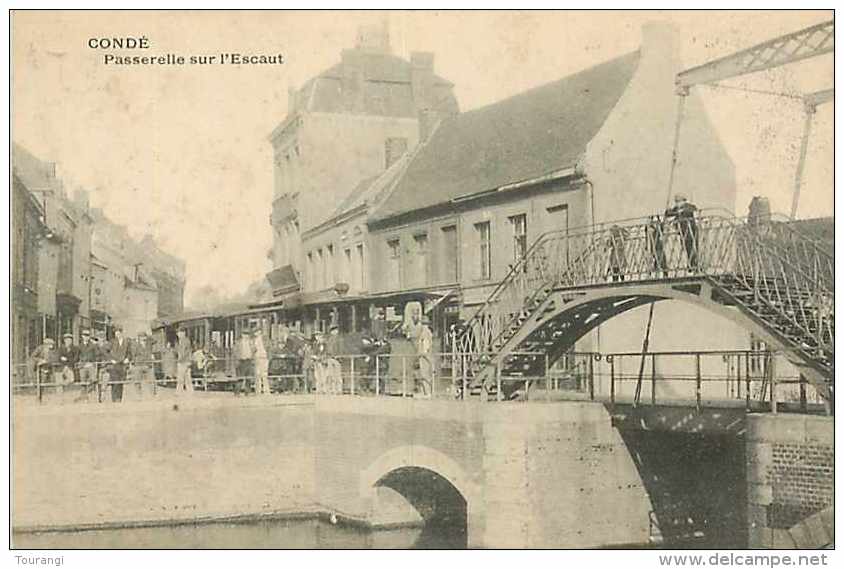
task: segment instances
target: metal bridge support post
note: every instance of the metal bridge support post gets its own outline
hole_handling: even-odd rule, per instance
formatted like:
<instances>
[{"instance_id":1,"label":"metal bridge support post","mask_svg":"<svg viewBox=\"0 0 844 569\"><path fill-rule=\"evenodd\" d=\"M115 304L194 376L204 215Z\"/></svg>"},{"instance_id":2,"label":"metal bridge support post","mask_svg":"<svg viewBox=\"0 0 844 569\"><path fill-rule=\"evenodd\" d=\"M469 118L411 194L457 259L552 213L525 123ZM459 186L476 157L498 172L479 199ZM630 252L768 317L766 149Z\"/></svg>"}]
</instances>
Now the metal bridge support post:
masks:
<instances>
[{"instance_id":1,"label":"metal bridge support post","mask_svg":"<svg viewBox=\"0 0 844 569\"><path fill-rule=\"evenodd\" d=\"M350 394L353 395L355 394L355 356L350 356Z\"/></svg>"},{"instance_id":2,"label":"metal bridge support post","mask_svg":"<svg viewBox=\"0 0 844 569\"><path fill-rule=\"evenodd\" d=\"M680 132L685 113L685 107L686 99L689 93L688 88L682 87L678 93L678 102L677 107L675 129L672 150L672 156L669 174L666 202L666 207L670 206L670 200L673 189L676 169L679 156L678 156Z\"/></svg>"},{"instance_id":3,"label":"metal bridge support post","mask_svg":"<svg viewBox=\"0 0 844 569\"><path fill-rule=\"evenodd\" d=\"M804 124L799 156L795 174L795 180L790 213L792 219L796 219L797 210L805 167L808 144L810 137L815 108L813 105L807 104L804 107Z\"/></svg>"},{"instance_id":4,"label":"metal bridge support post","mask_svg":"<svg viewBox=\"0 0 844 569\"><path fill-rule=\"evenodd\" d=\"M745 373L746 391L745 395L746 401L746 411L750 412L751 408L751 386L750 363L750 352L745 352Z\"/></svg>"},{"instance_id":5,"label":"metal bridge support post","mask_svg":"<svg viewBox=\"0 0 844 569\"><path fill-rule=\"evenodd\" d=\"M803 374L799 374L799 389L800 407L801 411L805 413L807 410L807 399L806 384L806 380Z\"/></svg>"},{"instance_id":6,"label":"metal bridge support post","mask_svg":"<svg viewBox=\"0 0 844 569\"><path fill-rule=\"evenodd\" d=\"M695 354L696 370L696 409L699 413L701 410L701 393L702 383L701 368L700 353Z\"/></svg>"},{"instance_id":7,"label":"metal bridge support post","mask_svg":"<svg viewBox=\"0 0 844 569\"><path fill-rule=\"evenodd\" d=\"M40 366L35 366L36 382L36 398L39 405L42 401L41 371Z\"/></svg>"},{"instance_id":8,"label":"metal bridge support post","mask_svg":"<svg viewBox=\"0 0 844 569\"><path fill-rule=\"evenodd\" d=\"M464 402L468 402L468 381L466 369L466 357L461 355L462 367L461 371L462 375L462 398Z\"/></svg>"},{"instance_id":9,"label":"metal bridge support post","mask_svg":"<svg viewBox=\"0 0 844 569\"><path fill-rule=\"evenodd\" d=\"M777 404L776 383L775 360L774 354L770 354L769 359L769 363L768 367L770 376L771 404L771 412L776 415L777 411Z\"/></svg>"},{"instance_id":10,"label":"metal bridge support post","mask_svg":"<svg viewBox=\"0 0 844 569\"><path fill-rule=\"evenodd\" d=\"M496 362L495 372L496 376L496 389L497 387L496 400L501 402L503 399L502 387L501 366L500 360Z\"/></svg>"},{"instance_id":11,"label":"metal bridge support post","mask_svg":"<svg viewBox=\"0 0 844 569\"><path fill-rule=\"evenodd\" d=\"M406 364L407 358L402 355L402 398L407 397L407 373Z\"/></svg>"},{"instance_id":12,"label":"metal bridge support post","mask_svg":"<svg viewBox=\"0 0 844 569\"><path fill-rule=\"evenodd\" d=\"M614 358L610 355L608 358L610 366L610 397L611 411L614 412L615 404L615 373Z\"/></svg>"},{"instance_id":13,"label":"metal bridge support post","mask_svg":"<svg viewBox=\"0 0 844 569\"><path fill-rule=\"evenodd\" d=\"M595 397L594 371L594 356L590 354L588 361L588 384L589 394L590 400L594 401Z\"/></svg>"},{"instance_id":14,"label":"metal bridge support post","mask_svg":"<svg viewBox=\"0 0 844 569\"><path fill-rule=\"evenodd\" d=\"M375 393L376 397L380 395L380 357L377 353L375 356Z\"/></svg>"},{"instance_id":15,"label":"metal bridge support post","mask_svg":"<svg viewBox=\"0 0 844 569\"><path fill-rule=\"evenodd\" d=\"M545 378L546 396L546 400L549 401L551 400L551 393L549 388L550 374L549 357L547 353L545 355ZM527 392L527 385L526 387L526 394ZM556 390L557 385L554 389Z\"/></svg>"},{"instance_id":16,"label":"metal bridge support post","mask_svg":"<svg viewBox=\"0 0 844 569\"><path fill-rule=\"evenodd\" d=\"M452 344L451 365L452 389L456 390L458 383L458 357L456 351L453 340Z\"/></svg>"}]
</instances>

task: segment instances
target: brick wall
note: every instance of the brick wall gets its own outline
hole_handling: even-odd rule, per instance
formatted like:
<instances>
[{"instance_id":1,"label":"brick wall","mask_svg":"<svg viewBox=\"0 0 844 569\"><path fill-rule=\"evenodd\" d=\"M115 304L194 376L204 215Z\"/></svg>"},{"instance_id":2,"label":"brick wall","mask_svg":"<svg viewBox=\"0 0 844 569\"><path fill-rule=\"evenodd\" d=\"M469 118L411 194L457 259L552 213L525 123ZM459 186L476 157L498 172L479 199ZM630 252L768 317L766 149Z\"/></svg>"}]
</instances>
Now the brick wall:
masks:
<instances>
[{"instance_id":1,"label":"brick wall","mask_svg":"<svg viewBox=\"0 0 844 569\"><path fill-rule=\"evenodd\" d=\"M767 475L772 487L772 502L768 509L768 527L780 529L788 529L807 517L822 510L833 503L834 489L834 450L832 446L819 444L789 443L774 443L772 447L772 463Z\"/></svg>"},{"instance_id":2,"label":"brick wall","mask_svg":"<svg viewBox=\"0 0 844 569\"><path fill-rule=\"evenodd\" d=\"M833 507L834 473L833 417L769 415L748 415L746 450L748 485L748 525L750 546L762 548L790 548L809 545L812 540L806 539L800 527L808 520ZM820 540L825 539L825 532L815 532ZM825 545L819 542L813 546ZM799 533L800 539L794 537Z\"/></svg>"}]
</instances>

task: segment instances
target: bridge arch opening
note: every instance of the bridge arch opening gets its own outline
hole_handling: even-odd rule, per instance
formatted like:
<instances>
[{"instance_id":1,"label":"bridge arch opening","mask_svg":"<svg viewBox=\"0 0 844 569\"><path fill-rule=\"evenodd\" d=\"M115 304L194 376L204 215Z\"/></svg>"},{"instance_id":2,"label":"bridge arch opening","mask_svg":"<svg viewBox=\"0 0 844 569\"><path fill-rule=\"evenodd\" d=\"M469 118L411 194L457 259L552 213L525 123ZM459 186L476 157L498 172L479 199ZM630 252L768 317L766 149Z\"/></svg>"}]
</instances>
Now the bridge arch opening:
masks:
<instances>
[{"instance_id":1,"label":"bridge arch opening","mask_svg":"<svg viewBox=\"0 0 844 569\"><path fill-rule=\"evenodd\" d=\"M459 490L444 477L426 468L410 466L395 469L384 476L375 484L392 489L404 498L418 513L425 523L413 546L419 548L434 547L463 548L467 547L467 502Z\"/></svg>"},{"instance_id":2,"label":"bridge arch opening","mask_svg":"<svg viewBox=\"0 0 844 569\"><path fill-rule=\"evenodd\" d=\"M450 548L466 548L471 542L471 521L473 517L473 508L479 501L476 488L466 475L462 467L451 458L438 450L423 446L410 445L393 448L383 454L361 473L360 484L361 495L376 505L379 487L388 488L399 495L417 512L425 523L414 545L418 548L433 547L442 548L446 542Z\"/></svg>"}]
</instances>

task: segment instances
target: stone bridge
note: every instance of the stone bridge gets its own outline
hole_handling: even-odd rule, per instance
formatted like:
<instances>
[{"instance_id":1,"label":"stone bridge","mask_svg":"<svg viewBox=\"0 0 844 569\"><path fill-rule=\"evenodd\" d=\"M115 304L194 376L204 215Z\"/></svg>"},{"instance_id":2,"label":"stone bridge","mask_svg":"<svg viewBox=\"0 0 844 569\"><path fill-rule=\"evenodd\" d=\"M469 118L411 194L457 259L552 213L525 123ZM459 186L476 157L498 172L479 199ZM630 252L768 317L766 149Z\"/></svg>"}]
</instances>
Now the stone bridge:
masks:
<instances>
[{"instance_id":1,"label":"stone bridge","mask_svg":"<svg viewBox=\"0 0 844 569\"><path fill-rule=\"evenodd\" d=\"M743 434L732 432L693 433L617 428L603 403L582 401L487 404L478 402L355 397L270 396L262 398L198 397L190 401L153 401L118 405L16 406L13 424L13 526L16 531L51 530L186 523L256 516L331 515L339 520L376 525L412 519L395 508L397 493L405 509L427 524L447 523L456 528L457 544L472 547L556 547L577 548L643 544L659 532L666 539L688 537L675 520L689 518L723 546L748 542L748 518L774 503L776 491L764 490L770 505L761 504L757 486L748 486L745 457L755 465L759 454L746 449ZM813 432L828 430L830 450L832 419L820 418Z\"/></svg>"}]
</instances>

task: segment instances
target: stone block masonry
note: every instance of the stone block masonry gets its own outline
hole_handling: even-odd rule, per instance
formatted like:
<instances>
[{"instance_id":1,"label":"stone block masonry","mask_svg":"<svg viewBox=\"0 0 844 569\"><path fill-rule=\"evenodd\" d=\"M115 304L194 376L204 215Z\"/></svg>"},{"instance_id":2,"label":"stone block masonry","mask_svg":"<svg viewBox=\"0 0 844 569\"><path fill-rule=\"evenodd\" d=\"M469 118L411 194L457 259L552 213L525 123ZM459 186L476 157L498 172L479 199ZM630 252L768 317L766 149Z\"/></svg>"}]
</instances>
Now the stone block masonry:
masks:
<instances>
[{"instance_id":1,"label":"stone block masonry","mask_svg":"<svg viewBox=\"0 0 844 569\"><path fill-rule=\"evenodd\" d=\"M834 495L834 421L832 417L781 415L748 415L746 451L748 478L748 526L751 547L802 548L823 546L833 542L834 538L831 521Z\"/></svg>"},{"instance_id":2,"label":"stone block masonry","mask_svg":"<svg viewBox=\"0 0 844 569\"><path fill-rule=\"evenodd\" d=\"M436 476L450 483L464 507L469 547L594 547L646 542L650 501L629 453L602 404L579 402L487 405L473 402L379 398L298 396L257 398L143 402L114 405L51 406L15 408L13 428L13 525L16 530L166 525L224 518L329 513L375 525L410 521L397 507L398 494L411 503L416 522L445 504L418 489Z\"/></svg>"}]
</instances>

